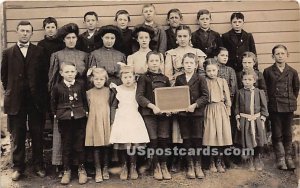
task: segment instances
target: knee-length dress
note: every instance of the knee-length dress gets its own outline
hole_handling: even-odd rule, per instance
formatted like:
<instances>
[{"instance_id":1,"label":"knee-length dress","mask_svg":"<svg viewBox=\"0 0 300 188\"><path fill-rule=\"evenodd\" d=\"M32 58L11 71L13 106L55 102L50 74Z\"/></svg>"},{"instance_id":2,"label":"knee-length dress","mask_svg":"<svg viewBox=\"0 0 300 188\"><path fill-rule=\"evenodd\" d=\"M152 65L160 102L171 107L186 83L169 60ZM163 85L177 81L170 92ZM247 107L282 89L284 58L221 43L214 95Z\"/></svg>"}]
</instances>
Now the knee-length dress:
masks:
<instances>
[{"instance_id":1,"label":"knee-length dress","mask_svg":"<svg viewBox=\"0 0 300 188\"><path fill-rule=\"evenodd\" d=\"M267 143L265 130L264 127L265 126L262 121L263 118L265 121L268 114L266 96L263 90L258 89L253 87L252 89L247 89L243 88L238 91L235 102L235 116L239 119L240 123L240 130L238 130L235 138L235 142L239 144L244 148L253 148L257 146L263 146Z\"/></svg>"},{"instance_id":2,"label":"knee-length dress","mask_svg":"<svg viewBox=\"0 0 300 188\"><path fill-rule=\"evenodd\" d=\"M89 105L89 112L86 130L85 146L104 146L109 145L109 139L111 130L110 123L110 89L106 87L102 87L104 88L96 89L98 88L93 88L87 91L87 98Z\"/></svg>"},{"instance_id":3,"label":"knee-length dress","mask_svg":"<svg viewBox=\"0 0 300 188\"><path fill-rule=\"evenodd\" d=\"M119 102L111 132L110 139L110 143L114 144L117 143L125 143L123 144L130 143L149 143L149 138L148 133L143 119L138 110L138 104L135 98L136 92L136 88L133 90L127 90L122 87L125 87L121 85L116 88L117 92L116 97Z\"/></svg>"},{"instance_id":4,"label":"knee-length dress","mask_svg":"<svg viewBox=\"0 0 300 188\"><path fill-rule=\"evenodd\" d=\"M203 145L210 146L224 146L232 144L231 127L229 117L231 110L230 111L231 104L229 87L225 79L221 78L212 79L206 78L208 88L209 92L209 103L206 107L204 117L204 126Z\"/></svg>"}]
</instances>

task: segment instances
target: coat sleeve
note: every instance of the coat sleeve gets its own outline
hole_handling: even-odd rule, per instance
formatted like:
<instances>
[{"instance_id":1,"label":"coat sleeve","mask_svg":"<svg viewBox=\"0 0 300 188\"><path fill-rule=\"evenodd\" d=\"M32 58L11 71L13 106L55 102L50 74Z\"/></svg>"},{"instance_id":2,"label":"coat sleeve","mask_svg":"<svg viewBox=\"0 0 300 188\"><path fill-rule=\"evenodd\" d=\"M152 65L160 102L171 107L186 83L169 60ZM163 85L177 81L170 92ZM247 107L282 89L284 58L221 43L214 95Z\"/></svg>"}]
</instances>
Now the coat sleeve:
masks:
<instances>
[{"instance_id":1,"label":"coat sleeve","mask_svg":"<svg viewBox=\"0 0 300 188\"><path fill-rule=\"evenodd\" d=\"M7 52L5 49L2 54L1 69L1 80L4 91L5 90L7 89L8 77L8 59Z\"/></svg>"},{"instance_id":2,"label":"coat sleeve","mask_svg":"<svg viewBox=\"0 0 300 188\"><path fill-rule=\"evenodd\" d=\"M160 31L159 46L158 51L163 54L166 52L167 48L167 37L165 32L163 28L161 26Z\"/></svg>"},{"instance_id":3,"label":"coat sleeve","mask_svg":"<svg viewBox=\"0 0 300 188\"><path fill-rule=\"evenodd\" d=\"M255 54L256 54L256 50L255 43L253 36L250 32L249 34L249 50Z\"/></svg>"},{"instance_id":4,"label":"coat sleeve","mask_svg":"<svg viewBox=\"0 0 300 188\"><path fill-rule=\"evenodd\" d=\"M237 78L236 74L234 70L230 68L230 78L231 92L230 91L231 95L232 100L237 91Z\"/></svg>"},{"instance_id":5,"label":"coat sleeve","mask_svg":"<svg viewBox=\"0 0 300 188\"><path fill-rule=\"evenodd\" d=\"M137 102L141 107L146 108L149 103L151 103L151 101L145 97L146 93L146 80L145 76L141 76L138 80L137 84L136 97Z\"/></svg>"},{"instance_id":6,"label":"coat sleeve","mask_svg":"<svg viewBox=\"0 0 300 188\"><path fill-rule=\"evenodd\" d=\"M300 85L299 81L299 77L297 72L295 71L293 75L292 85L293 87L293 92L296 98L298 97L299 93L299 83Z\"/></svg>"},{"instance_id":7,"label":"coat sleeve","mask_svg":"<svg viewBox=\"0 0 300 188\"><path fill-rule=\"evenodd\" d=\"M116 92L117 92L115 88L114 88L110 90L110 120L111 126L114 122L115 117L117 106L118 108L118 101L116 97Z\"/></svg>"},{"instance_id":8,"label":"coat sleeve","mask_svg":"<svg viewBox=\"0 0 300 188\"><path fill-rule=\"evenodd\" d=\"M56 115L58 100L58 90L56 86L54 86L51 91L51 111L52 115Z\"/></svg>"},{"instance_id":9,"label":"coat sleeve","mask_svg":"<svg viewBox=\"0 0 300 188\"><path fill-rule=\"evenodd\" d=\"M199 80L199 85L201 96L196 100L197 106L197 108L201 108L205 107L208 103L209 94L208 87L206 81L207 80L203 77L200 77Z\"/></svg>"},{"instance_id":10,"label":"coat sleeve","mask_svg":"<svg viewBox=\"0 0 300 188\"><path fill-rule=\"evenodd\" d=\"M56 83L57 83L58 79L57 81L59 74L59 61L57 55L57 53L53 53L51 56L50 61L50 65L48 75L49 80L48 83L48 91L50 92Z\"/></svg>"},{"instance_id":11,"label":"coat sleeve","mask_svg":"<svg viewBox=\"0 0 300 188\"><path fill-rule=\"evenodd\" d=\"M262 116L267 117L269 116L267 105L267 101L265 92L262 90L259 91L260 99L260 104L261 108L260 112Z\"/></svg>"}]
</instances>

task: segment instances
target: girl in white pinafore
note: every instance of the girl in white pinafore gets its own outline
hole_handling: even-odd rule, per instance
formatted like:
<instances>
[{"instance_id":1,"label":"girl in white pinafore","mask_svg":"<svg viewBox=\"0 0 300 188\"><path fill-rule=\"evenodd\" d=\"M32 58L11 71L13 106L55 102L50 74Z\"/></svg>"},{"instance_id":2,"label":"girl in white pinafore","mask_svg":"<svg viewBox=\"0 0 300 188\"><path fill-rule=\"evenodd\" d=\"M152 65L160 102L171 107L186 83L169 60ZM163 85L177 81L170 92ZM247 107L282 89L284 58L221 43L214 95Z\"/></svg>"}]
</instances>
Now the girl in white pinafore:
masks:
<instances>
[{"instance_id":1,"label":"girl in white pinafore","mask_svg":"<svg viewBox=\"0 0 300 188\"><path fill-rule=\"evenodd\" d=\"M110 143L114 144L114 149L118 149L122 165L122 171L120 175L120 179L124 180L128 178L128 174L127 159L128 157L127 150L131 149L134 147L150 142L147 130L144 122L138 110L138 105L135 98L136 94L136 88L135 77L133 71L133 67L125 65L121 67L120 75L123 84L115 88L117 92L116 97L118 104L114 121L112 125L110 139ZM136 155L129 155L130 161L130 169L129 171L131 179L137 179L138 175L136 169Z\"/></svg>"}]
</instances>

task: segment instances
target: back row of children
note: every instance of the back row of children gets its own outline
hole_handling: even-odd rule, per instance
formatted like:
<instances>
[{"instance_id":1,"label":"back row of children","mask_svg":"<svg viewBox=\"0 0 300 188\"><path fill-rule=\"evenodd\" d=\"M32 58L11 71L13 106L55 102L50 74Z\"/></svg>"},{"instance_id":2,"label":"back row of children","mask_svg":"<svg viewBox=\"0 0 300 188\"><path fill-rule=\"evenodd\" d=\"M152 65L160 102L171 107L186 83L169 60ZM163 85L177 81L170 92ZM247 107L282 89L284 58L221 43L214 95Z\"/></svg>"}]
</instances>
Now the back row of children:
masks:
<instances>
[{"instance_id":1,"label":"back row of children","mask_svg":"<svg viewBox=\"0 0 300 188\"><path fill-rule=\"evenodd\" d=\"M265 70L264 75L258 71L255 47L252 35L243 31L244 17L242 13L233 13L231 17L232 30L221 36L210 29L211 14L206 10L199 11L197 17L201 28L192 34L189 26L181 25L182 15L178 9L169 10L167 21L171 26L166 32L154 22L155 7L151 4L143 6L144 24L137 26L132 32L127 25L130 20L128 12L123 10L117 12L115 20L118 26L109 25L96 29L98 17L95 12L89 12L83 17L89 31L80 36L77 24L67 24L58 31L57 36L64 41L66 48L60 49L61 43L54 37L57 24L54 18L47 18L44 23L46 38L38 44L51 54L49 61L49 90L51 94L52 111L58 120L57 134L61 134L62 142L62 161L52 162L57 165L64 164L64 174L60 183L69 184L71 175L70 167L72 156L76 156L79 166L79 183L85 183L87 179L84 163L84 145L93 147L96 172L95 181L100 182L104 179L109 179L108 166L108 145L113 144L119 150L122 166L121 179L128 179L128 166L126 149L136 146L142 146L148 143L148 148L168 148L171 129L174 143L181 142L184 149L199 148L203 145L214 147L219 151L220 156L210 158L210 171L225 172L221 153L234 142L245 148L255 148L255 165L251 156L249 162L251 170L262 170L261 149L265 142L264 122L268 116L266 90L268 95L274 143L278 167L282 169L293 168L290 151L291 137L291 121L297 104L296 100L299 90L299 80L297 72L286 64L288 53L286 47L282 45L275 46L272 51L275 63L272 67ZM191 102L186 112L181 112L171 117L161 113L159 108L155 105L153 90L158 87L189 85ZM147 160L147 164L154 164L154 179L172 179L167 167L167 155L154 155ZM203 178L204 174L201 167L201 155L192 156L186 155L188 178ZM136 168L136 156L130 155L130 179L136 179L138 175ZM140 49L134 53L134 47L137 40ZM79 155L70 155L74 149ZM290 122L288 126L283 126L283 122ZM79 72L79 80L74 78ZM234 107L230 108L235 97ZM267 89L264 79L269 83ZM86 52L78 51L86 48ZM125 42L119 44L122 38ZM92 84L86 84L89 79ZM135 77L138 81L135 86ZM132 40L132 35L136 40Z\"/></svg>"}]
</instances>

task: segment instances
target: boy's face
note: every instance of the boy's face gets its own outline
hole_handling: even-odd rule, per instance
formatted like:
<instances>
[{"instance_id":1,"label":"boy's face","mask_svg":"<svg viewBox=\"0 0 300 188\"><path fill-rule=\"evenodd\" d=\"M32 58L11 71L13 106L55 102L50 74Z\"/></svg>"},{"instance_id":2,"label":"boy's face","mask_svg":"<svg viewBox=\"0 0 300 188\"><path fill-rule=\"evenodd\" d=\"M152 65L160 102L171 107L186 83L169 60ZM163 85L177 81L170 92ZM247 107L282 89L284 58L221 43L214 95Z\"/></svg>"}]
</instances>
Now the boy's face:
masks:
<instances>
[{"instance_id":1,"label":"boy's face","mask_svg":"<svg viewBox=\"0 0 300 188\"><path fill-rule=\"evenodd\" d=\"M77 37L75 33L69 33L69 34L65 36L64 41L65 44L67 48L75 48L77 40Z\"/></svg>"},{"instance_id":2,"label":"boy's face","mask_svg":"<svg viewBox=\"0 0 300 188\"><path fill-rule=\"evenodd\" d=\"M218 72L218 65L214 64L209 64L211 65L207 65L206 70L206 75L210 78L212 79L217 78Z\"/></svg>"},{"instance_id":3,"label":"boy's face","mask_svg":"<svg viewBox=\"0 0 300 188\"><path fill-rule=\"evenodd\" d=\"M116 23L117 21L117 26L122 29L126 29L128 25L129 20L128 19L128 15L126 14L120 14L117 18Z\"/></svg>"},{"instance_id":4,"label":"boy's face","mask_svg":"<svg viewBox=\"0 0 300 188\"><path fill-rule=\"evenodd\" d=\"M184 57L183 64L183 65L185 73L194 73L194 72L196 68L196 63L194 58L186 57L185 59Z\"/></svg>"},{"instance_id":5,"label":"boy's face","mask_svg":"<svg viewBox=\"0 0 300 188\"><path fill-rule=\"evenodd\" d=\"M63 77L65 81L72 82L74 80L77 73L77 71L75 67L76 66L70 65L63 65L63 66L60 71L61 76Z\"/></svg>"},{"instance_id":6,"label":"boy's face","mask_svg":"<svg viewBox=\"0 0 300 188\"><path fill-rule=\"evenodd\" d=\"M115 42L116 39L115 34L111 33L106 33L102 38L104 47L108 48L112 48L114 46Z\"/></svg>"},{"instance_id":7,"label":"boy's face","mask_svg":"<svg viewBox=\"0 0 300 188\"><path fill-rule=\"evenodd\" d=\"M143 8L142 12L145 20L147 22L152 22L154 19L155 11L154 7L150 6L152 7L147 7Z\"/></svg>"},{"instance_id":8,"label":"boy's face","mask_svg":"<svg viewBox=\"0 0 300 188\"><path fill-rule=\"evenodd\" d=\"M98 20L97 19L95 15L87 15L85 18L84 24L85 24L87 29L91 31L95 30L96 29Z\"/></svg>"},{"instance_id":9,"label":"boy's face","mask_svg":"<svg viewBox=\"0 0 300 188\"><path fill-rule=\"evenodd\" d=\"M272 56L275 61L275 62L280 63L285 63L288 57L288 55L287 51L283 48L276 48L274 52L274 56L273 54Z\"/></svg>"},{"instance_id":10,"label":"boy's face","mask_svg":"<svg viewBox=\"0 0 300 188\"><path fill-rule=\"evenodd\" d=\"M243 84L245 88L249 89L253 87L254 83L256 82L253 75L244 75L242 81Z\"/></svg>"},{"instance_id":11,"label":"boy's face","mask_svg":"<svg viewBox=\"0 0 300 188\"><path fill-rule=\"evenodd\" d=\"M133 72L128 72L130 73L122 73L121 80L123 84L127 87L133 86L131 85L135 82L135 78Z\"/></svg>"},{"instance_id":12,"label":"boy's face","mask_svg":"<svg viewBox=\"0 0 300 188\"><path fill-rule=\"evenodd\" d=\"M151 72L158 73L160 69L161 60L159 55L155 54L151 54L153 55L150 55L147 63L148 67Z\"/></svg>"},{"instance_id":13,"label":"boy's face","mask_svg":"<svg viewBox=\"0 0 300 188\"><path fill-rule=\"evenodd\" d=\"M242 65L244 70L252 70L254 66L255 63L254 62L253 58L249 57L244 57L242 61Z\"/></svg>"},{"instance_id":14,"label":"boy's face","mask_svg":"<svg viewBox=\"0 0 300 188\"><path fill-rule=\"evenodd\" d=\"M44 30L45 28L45 32L46 36L51 37L55 36L57 32L57 28L55 24L56 23L48 23L46 24Z\"/></svg>"},{"instance_id":15,"label":"boy's face","mask_svg":"<svg viewBox=\"0 0 300 188\"><path fill-rule=\"evenodd\" d=\"M105 75L95 75L93 78L93 83L96 88L102 88L104 85L106 81L106 79Z\"/></svg>"},{"instance_id":16,"label":"boy's face","mask_svg":"<svg viewBox=\"0 0 300 188\"><path fill-rule=\"evenodd\" d=\"M28 42L29 42L30 39L32 35L33 34L31 25L19 25L16 32L18 37L18 41L21 43L25 43L24 44Z\"/></svg>"},{"instance_id":17,"label":"boy's face","mask_svg":"<svg viewBox=\"0 0 300 188\"><path fill-rule=\"evenodd\" d=\"M191 37L188 30L178 30L177 32L176 39L178 43L179 46L183 47L188 46L190 41Z\"/></svg>"},{"instance_id":18,"label":"boy's face","mask_svg":"<svg viewBox=\"0 0 300 188\"><path fill-rule=\"evenodd\" d=\"M171 12L173 13L170 13L168 20L167 20L169 25L171 26L169 27L176 28L181 24L182 20L183 19L179 17L181 16L176 12Z\"/></svg>"},{"instance_id":19,"label":"boy's face","mask_svg":"<svg viewBox=\"0 0 300 188\"><path fill-rule=\"evenodd\" d=\"M147 49L145 48L149 48L149 44L151 39L150 40L150 36L149 33L142 31L141 30L138 34L138 36L137 40L140 46L140 48Z\"/></svg>"},{"instance_id":20,"label":"boy's face","mask_svg":"<svg viewBox=\"0 0 300 188\"><path fill-rule=\"evenodd\" d=\"M210 23L211 21L210 14L202 14L199 18L198 23L199 21L199 24L202 29L206 29L210 28Z\"/></svg>"},{"instance_id":21,"label":"boy's face","mask_svg":"<svg viewBox=\"0 0 300 188\"><path fill-rule=\"evenodd\" d=\"M223 50L221 51L220 52L217 56L217 61L222 64L226 64L228 60L228 51Z\"/></svg>"},{"instance_id":22,"label":"boy's face","mask_svg":"<svg viewBox=\"0 0 300 188\"><path fill-rule=\"evenodd\" d=\"M235 32L241 32L242 28L243 30L244 21L241 19L234 18L231 22L232 28L233 28Z\"/></svg>"}]
</instances>

